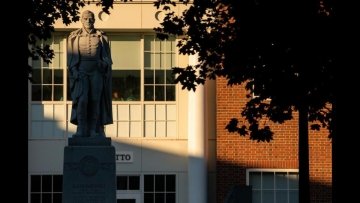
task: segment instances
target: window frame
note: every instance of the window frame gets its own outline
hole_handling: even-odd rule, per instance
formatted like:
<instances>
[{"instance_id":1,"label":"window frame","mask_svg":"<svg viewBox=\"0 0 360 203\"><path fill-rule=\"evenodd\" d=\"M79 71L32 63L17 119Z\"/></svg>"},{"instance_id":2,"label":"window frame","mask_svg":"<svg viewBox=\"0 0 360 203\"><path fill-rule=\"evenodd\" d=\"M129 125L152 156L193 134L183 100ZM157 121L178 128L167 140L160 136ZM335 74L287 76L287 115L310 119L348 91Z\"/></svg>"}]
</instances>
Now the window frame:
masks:
<instances>
[{"instance_id":1,"label":"window frame","mask_svg":"<svg viewBox=\"0 0 360 203\"><path fill-rule=\"evenodd\" d=\"M53 195L54 197L54 194L60 195L60 198L62 202L63 187L62 183L63 184L62 180L63 178L63 174L30 174L29 177L29 202L32 203L34 203L30 200L32 200L32 194L39 194L40 196L40 200L42 203L43 195L44 194L50 194L51 196L51 202L54 202ZM44 191L42 186L43 182L43 177L46 176L51 176L51 191ZM34 180L31 178L36 176L40 176L40 191L32 191L32 187L31 187ZM60 192L58 191L54 191L54 176L60 176L61 182Z\"/></svg>"},{"instance_id":2,"label":"window frame","mask_svg":"<svg viewBox=\"0 0 360 203\"><path fill-rule=\"evenodd\" d=\"M261 174L261 179L262 177L262 173L265 172L269 172L273 173L274 178L275 176L275 174L278 173L284 173L284 171L288 175L291 173L297 173L297 176L299 176L299 170L297 169L278 169L260 168L253 168L249 169L246 169L246 185L249 186L250 186L250 173L253 172L260 172ZM299 188L297 186L297 189L291 189L290 190L289 185L287 185L286 191L295 191L299 192ZM272 190L276 191L275 192L280 190L282 189L276 189L275 186ZM261 189L257 189L255 190L262 191L265 189L261 188ZM252 186L252 197L253 195L254 189ZM263 184L263 180L261 180L261 184ZM276 202L275 199L275 194L274 197L274 202ZM290 203L290 201L288 198L288 203ZM252 198L253 200L254 202L254 198ZM263 202L262 200L260 201ZM283 188L282 190L284 190ZM262 197L260 198L262 199Z\"/></svg>"},{"instance_id":3,"label":"window frame","mask_svg":"<svg viewBox=\"0 0 360 203\"><path fill-rule=\"evenodd\" d=\"M147 174L143 174L143 188L142 193L143 197L143 202L145 203L145 194L153 194L153 202L151 203L156 203L156 198L155 194L160 193L164 193L164 203L168 203L166 200L166 194L174 194L175 202L171 202L171 203L175 203L177 202L178 184L178 178L177 174L173 173L155 173L151 174L145 173ZM153 191L145 191L145 176L153 176ZM156 176L164 176L164 190L162 191L156 191ZM167 191L167 187L166 185L167 179L166 181L166 176L174 176L174 191Z\"/></svg>"}]
</instances>

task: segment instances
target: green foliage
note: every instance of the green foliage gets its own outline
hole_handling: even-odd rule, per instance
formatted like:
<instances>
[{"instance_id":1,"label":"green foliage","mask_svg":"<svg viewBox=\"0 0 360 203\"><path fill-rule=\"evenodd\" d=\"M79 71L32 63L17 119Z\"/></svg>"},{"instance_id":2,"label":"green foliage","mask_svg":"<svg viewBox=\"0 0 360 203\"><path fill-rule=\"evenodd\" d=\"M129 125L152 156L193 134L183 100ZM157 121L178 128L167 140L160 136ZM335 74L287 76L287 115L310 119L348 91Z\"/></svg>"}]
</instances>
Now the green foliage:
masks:
<instances>
[{"instance_id":1,"label":"green foliage","mask_svg":"<svg viewBox=\"0 0 360 203\"><path fill-rule=\"evenodd\" d=\"M227 129L231 132L236 132L242 135L250 134L250 138L259 141L271 141L273 134L267 124L260 125L261 121L271 120L276 123L281 123L293 118L293 112L303 105L309 107L309 121L318 121L331 132L332 110L327 107L335 102L334 91L334 71L336 63L335 53L336 41L334 28L335 16L334 4L331 0L324 1L320 0L311 2L298 0L293 1L281 0L212 0L208 1L196 0L182 13L178 15L165 6L169 4L176 5L173 1L158 0L155 4L158 8L162 7L167 13L160 27L155 28L159 38L165 38L169 35L176 35L181 37L178 45L180 53L190 55L197 53L199 58L198 64L181 68L177 67L173 69L177 76L176 81L180 83L184 89L195 90L197 85L203 84L207 78L226 77L229 86L244 83L249 93L249 101L241 113L250 124L241 123L235 119L228 124ZM314 124L313 129L319 129L320 124Z\"/></svg>"}]
</instances>

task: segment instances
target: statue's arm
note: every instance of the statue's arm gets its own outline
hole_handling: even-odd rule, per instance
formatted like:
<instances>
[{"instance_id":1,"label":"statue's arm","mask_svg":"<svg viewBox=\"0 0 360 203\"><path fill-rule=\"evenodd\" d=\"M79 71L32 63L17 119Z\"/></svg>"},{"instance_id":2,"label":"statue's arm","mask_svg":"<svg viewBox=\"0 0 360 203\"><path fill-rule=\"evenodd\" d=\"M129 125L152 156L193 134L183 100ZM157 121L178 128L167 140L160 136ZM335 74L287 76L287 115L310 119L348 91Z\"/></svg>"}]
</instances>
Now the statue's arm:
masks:
<instances>
[{"instance_id":1,"label":"statue's arm","mask_svg":"<svg viewBox=\"0 0 360 203\"><path fill-rule=\"evenodd\" d=\"M69 35L67 42L67 65L69 72L71 78L76 79L78 78L78 74L77 65L78 64L76 58L75 44L74 43L76 38L76 34L77 33L73 32Z\"/></svg>"},{"instance_id":2,"label":"statue's arm","mask_svg":"<svg viewBox=\"0 0 360 203\"><path fill-rule=\"evenodd\" d=\"M107 35L106 36L103 32L102 38L103 52L104 52L102 56L102 59L107 63L110 68L112 64L111 53L110 47L109 45L109 41Z\"/></svg>"}]
</instances>

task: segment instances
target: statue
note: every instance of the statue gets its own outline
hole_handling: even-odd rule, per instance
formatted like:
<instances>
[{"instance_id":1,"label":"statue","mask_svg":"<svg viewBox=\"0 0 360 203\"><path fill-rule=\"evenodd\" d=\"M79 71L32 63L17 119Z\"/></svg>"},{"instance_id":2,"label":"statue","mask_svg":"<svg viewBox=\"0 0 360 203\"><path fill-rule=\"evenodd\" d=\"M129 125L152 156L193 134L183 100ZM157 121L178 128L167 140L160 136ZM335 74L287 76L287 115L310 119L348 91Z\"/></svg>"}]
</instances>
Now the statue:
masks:
<instances>
[{"instance_id":1,"label":"statue","mask_svg":"<svg viewBox=\"0 0 360 203\"><path fill-rule=\"evenodd\" d=\"M94 28L95 17L93 12L87 10L82 13L81 18L82 28L71 32L68 38L67 63L69 75L71 96L72 100L72 108L70 122L77 125L77 130L73 137L105 137L104 126L113 123L112 113L111 72L112 60L107 36L101 31Z\"/></svg>"}]
</instances>

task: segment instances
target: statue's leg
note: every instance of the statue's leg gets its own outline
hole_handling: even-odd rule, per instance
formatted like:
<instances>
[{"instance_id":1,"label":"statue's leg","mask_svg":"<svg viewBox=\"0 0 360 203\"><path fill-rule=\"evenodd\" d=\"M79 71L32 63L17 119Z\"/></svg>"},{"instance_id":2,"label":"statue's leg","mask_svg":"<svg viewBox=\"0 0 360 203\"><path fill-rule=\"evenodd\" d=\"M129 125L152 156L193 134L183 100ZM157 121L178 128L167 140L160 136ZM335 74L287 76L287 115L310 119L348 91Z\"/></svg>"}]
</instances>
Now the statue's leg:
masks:
<instances>
[{"instance_id":1,"label":"statue's leg","mask_svg":"<svg viewBox=\"0 0 360 203\"><path fill-rule=\"evenodd\" d=\"M77 126L77 131L75 135L75 137L88 137L89 135L87 128L88 128L88 124L87 120L88 114L88 95L89 85L87 81L83 81L81 91L82 91L78 101L77 114L78 125Z\"/></svg>"},{"instance_id":2,"label":"statue's leg","mask_svg":"<svg viewBox=\"0 0 360 203\"><path fill-rule=\"evenodd\" d=\"M90 107L89 128L90 132L89 132L91 137L97 136L101 135L97 132L97 128L99 124L100 106L100 101L103 87L103 83L102 78L100 74L94 74L91 78L90 84L91 82L90 101Z\"/></svg>"},{"instance_id":3,"label":"statue's leg","mask_svg":"<svg viewBox=\"0 0 360 203\"><path fill-rule=\"evenodd\" d=\"M100 122L97 122L96 132L98 135L98 136L102 137L106 137L105 130L104 129L104 125L100 125Z\"/></svg>"}]
</instances>

